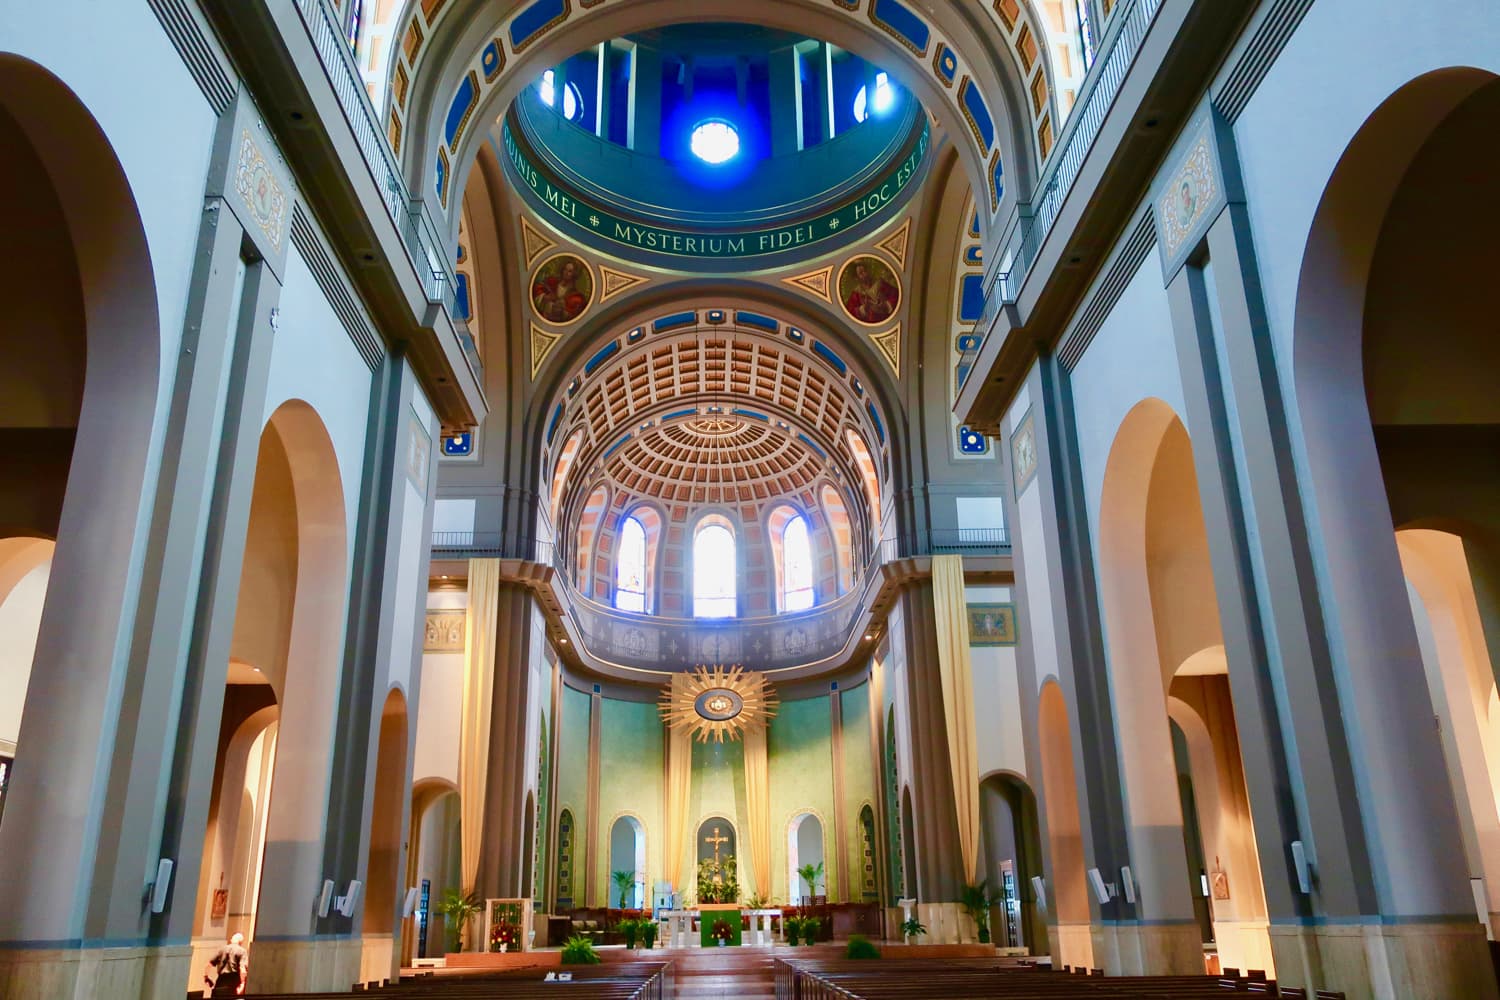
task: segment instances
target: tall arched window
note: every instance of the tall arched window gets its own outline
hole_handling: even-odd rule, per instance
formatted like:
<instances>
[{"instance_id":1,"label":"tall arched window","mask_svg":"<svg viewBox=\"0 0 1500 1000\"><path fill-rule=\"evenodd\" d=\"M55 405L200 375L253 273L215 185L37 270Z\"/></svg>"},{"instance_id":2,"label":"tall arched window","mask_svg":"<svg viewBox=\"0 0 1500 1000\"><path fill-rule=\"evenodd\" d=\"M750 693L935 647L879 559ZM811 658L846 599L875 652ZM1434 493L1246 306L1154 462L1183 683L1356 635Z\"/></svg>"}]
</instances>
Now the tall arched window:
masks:
<instances>
[{"instance_id":1,"label":"tall arched window","mask_svg":"<svg viewBox=\"0 0 1500 1000\"><path fill-rule=\"evenodd\" d=\"M708 618L734 617L737 612L736 589L736 556L734 535L728 519L712 514L700 522L694 537L693 550L693 613L695 617Z\"/></svg>"},{"instance_id":2,"label":"tall arched window","mask_svg":"<svg viewBox=\"0 0 1500 1000\"><path fill-rule=\"evenodd\" d=\"M815 604L814 578L815 566L807 518L788 503L777 506L767 519L774 573L776 611L781 612L805 610Z\"/></svg>"},{"instance_id":3,"label":"tall arched window","mask_svg":"<svg viewBox=\"0 0 1500 1000\"><path fill-rule=\"evenodd\" d=\"M783 534L783 611L795 611L810 608L814 603L813 572L813 558L806 519L799 514L789 522Z\"/></svg>"},{"instance_id":4,"label":"tall arched window","mask_svg":"<svg viewBox=\"0 0 1500 1000\"><path fill-rule=\"evenodd\" d=\"M647 550L645 528L635 516L629 516L621 523L616 560L615 608L644 614L646 606Z\"/></svg>"}]
</instances>

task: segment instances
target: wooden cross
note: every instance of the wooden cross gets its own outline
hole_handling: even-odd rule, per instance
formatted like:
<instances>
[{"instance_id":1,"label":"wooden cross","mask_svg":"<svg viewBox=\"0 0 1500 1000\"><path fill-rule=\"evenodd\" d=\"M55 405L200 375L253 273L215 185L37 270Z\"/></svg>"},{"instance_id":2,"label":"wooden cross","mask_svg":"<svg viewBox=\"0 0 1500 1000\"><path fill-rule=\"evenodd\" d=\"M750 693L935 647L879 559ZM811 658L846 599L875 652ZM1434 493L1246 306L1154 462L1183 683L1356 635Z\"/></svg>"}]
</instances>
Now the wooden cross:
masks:
<instances>
[{"instance_id":1,"label":"wooden cross","mask_svg":"<svg viewBox=\"0 0 1500 1000\"><path fill-rule=\"evenodd\" d=\"M713 836L703 838L705 843L713 844L714 854L714 863L716 867L720 864L720 845L729 842L729 838L721 834L720 830L717 826L713 828Z\"/></svg>"}]
</instances>

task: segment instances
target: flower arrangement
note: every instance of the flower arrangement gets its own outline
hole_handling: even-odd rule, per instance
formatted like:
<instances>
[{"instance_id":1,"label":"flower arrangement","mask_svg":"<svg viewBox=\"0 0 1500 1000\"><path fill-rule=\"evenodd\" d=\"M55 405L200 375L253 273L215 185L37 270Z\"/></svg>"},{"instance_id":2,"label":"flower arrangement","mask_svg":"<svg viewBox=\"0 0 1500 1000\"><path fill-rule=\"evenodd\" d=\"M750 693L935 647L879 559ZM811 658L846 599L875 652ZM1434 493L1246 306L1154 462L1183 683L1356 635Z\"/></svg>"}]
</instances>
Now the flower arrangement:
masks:
<instances>
[{"instance_id":1,"label":"flower arrangement","mask_svg":"<svg viewBox=\"0 0 1500 1000\"><path fill-rule=\"evenodd\" d=\"M494 925L492 929L490 946L492 951L508 952L518 945L520 929L515 925L505 920Z\"/></svg>"},{"instance_id":2,"label":"flower arrangement","mask_svg":"<svg viewBox=\"0 0 1500 1000\"><path fill-rule=\"evenodd\" d=\"M711 935L722 945L727 944L732 937L732 928L726 920L720 919L716 920L711 930Z\"/></svg>"},{"instance_id":3,"label":"flower arrangement","mask_svg":"<svg viewBox=\"0 0 1500 1000\"><path fill-rule=\"evenodd\" d=\"M699 862L696 884L697 898L698 903L733 903L739 900L739 884L737 876L737 859L732 855L727 855L717 866L712 859L704 859Z\"/></svg>"}]
</instances>

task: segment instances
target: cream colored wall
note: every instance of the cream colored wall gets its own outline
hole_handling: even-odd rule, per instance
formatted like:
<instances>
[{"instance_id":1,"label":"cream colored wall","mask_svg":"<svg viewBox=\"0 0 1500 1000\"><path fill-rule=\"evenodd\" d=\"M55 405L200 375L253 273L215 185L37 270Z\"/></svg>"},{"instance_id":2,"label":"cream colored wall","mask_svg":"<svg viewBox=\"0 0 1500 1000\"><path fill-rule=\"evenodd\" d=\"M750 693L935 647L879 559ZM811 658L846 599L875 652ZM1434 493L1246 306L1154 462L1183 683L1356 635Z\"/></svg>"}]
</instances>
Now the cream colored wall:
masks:
<instances>
[{"instance_id":1,"label":"cream colored wall","mask_svg":"<svg viewBox=\"0 0 1500 1000\"><path fill-rule=\"evenodd\" d=\"M50 570L50 561L31 570L17 582L7 595L0 597L0 743L17 744L23 708Z\"/></svg>"},{"instance_id":2,"label":"cream colored wall","mask_svg":"<svg viewBox=\"0 0 1500 1000\"><path fill-rule=\"evenodd\" d=\"M1021 723L1020 692L1015 646L971 646L970 651L978 760L978 772L981 777L996 771L1007 771L1026 779L1027 773ZM965 588L966 600L971 603L1007 602L1013 599L1010 587L971 587Z\"/></svg>"},{"instance_id":3,"label":"cream colored wall","mask_svg":"<svg viewBox=\"0 0 1500 1000\"><path fill-rule=\"evenodd\" d=\"M456 785L458 781L464 654L460 652L428 653L421 656L420 698L417 705L415 746L413 758L413 782L437 778ZM428 592L426 604L427 609L465 609L469 598L465 590L439 590Z\"/></svg>"}]
</instances>

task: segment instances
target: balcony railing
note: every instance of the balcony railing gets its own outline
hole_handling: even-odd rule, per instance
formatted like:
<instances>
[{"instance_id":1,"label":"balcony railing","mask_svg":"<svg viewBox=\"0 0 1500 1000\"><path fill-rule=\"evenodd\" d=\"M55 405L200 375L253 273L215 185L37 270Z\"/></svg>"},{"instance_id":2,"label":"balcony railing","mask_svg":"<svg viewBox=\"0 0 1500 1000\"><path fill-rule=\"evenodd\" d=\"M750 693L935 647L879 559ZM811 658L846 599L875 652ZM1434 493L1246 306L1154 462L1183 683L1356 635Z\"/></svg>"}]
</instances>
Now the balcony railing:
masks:
<instances>
[{"instance_id":1,"label":"balcony railing","mask_svg":"<svg viewBox=\"0 0 1500 1000\"><path fill-rule=\"evenodd\" d=\"M857 640L871 593L879 588L884 565L899 559L946 553L980 556L1007 555L1011 546L1005 527L936 529L918 535L887 538L874 548L874 558L849 591L810 609L793 613L726 619L677 618L621 611L579 593L574 586L567 553L549 541L507 538L496 532L434 531L432 545L434 558L496 557L518 559L554 567L562 586L555 592L562 601L586 652L602 661L626 667L653 670L680 670L705 662L754 662L758 668L771 670L810 666L839 656Z\"/></svg>"},{"instance_id":2,"label":"balcony railing","mask_svg":"<svg viewBox=\"0 0 1500 1000\"><path fill-rule=\"evenodd\" d=\"M325 0L297 0L297 7L335 95L352 130L363 159L379 191L390 218L396 226L428 301L444 305L450 317L454 316L456 283L446 246L424 202L411 196L370 99L339 21ZM463 351L478 384L483 385L483 372L477 353L467 348Z\"/></svg>"},{"instance_id":3,"label":"balcony railing","mask_svg":"<svg viewBox=\"0 0 1500 1000\"><path fill-rule=\"evenodd\" d=\"M1123 0L1112 19L1098 56L1030 202L1016 207L1003 228L995 268L986 279L984 308L972 332L977 339L960 360L965 379L971 371L1001 305L1015 302L1041 248L1052 229L1155 18L1165 0Z\"/></svg>"}]
</instances>

